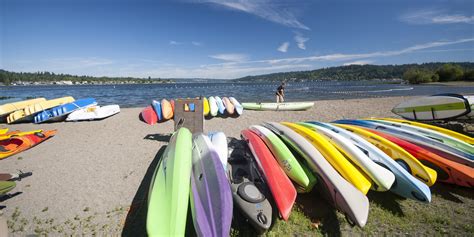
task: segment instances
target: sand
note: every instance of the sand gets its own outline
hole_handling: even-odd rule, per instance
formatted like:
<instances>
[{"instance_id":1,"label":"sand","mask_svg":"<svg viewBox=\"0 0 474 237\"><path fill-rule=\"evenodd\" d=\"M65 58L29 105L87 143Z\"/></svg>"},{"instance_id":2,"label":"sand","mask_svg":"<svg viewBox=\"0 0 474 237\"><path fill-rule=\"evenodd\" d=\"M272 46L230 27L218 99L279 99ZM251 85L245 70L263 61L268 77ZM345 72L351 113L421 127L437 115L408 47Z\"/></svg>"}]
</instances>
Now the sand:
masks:
<instances>
[{"instance_id":1,"label":"sand","mask_svg":"<svg viewBox=\"0 0 474 237\"><path fill-rule=\"evenodd\" d=\"M33 172L33 176L19 181L15 190L22 193L12 198L0 203L0 207L5 206L2 210L16 233L20 235L44 233L68 234L81 233L106 233L118 236L124 228L143 228L143 209L149 182L145 177L154 171L156 161L155 157L162 146L166 144L167 135L173 131L173 121L151 126L146 124L138 119L141 108L125 108L120 114L101 121L69 123L64 122L38 125L32 124L4 125L11 130L58 129L56 136L32 149L0 161L0 173L14 173L18 170ZM215 118L205 121L205 131L222 131L229 137L239 138L241 130L251 125L258 124L264 121L301 121L310 120L329 121L346 118L361 118L371 116L393 116L390 111L393 106L406 99L406 97L388 98L316 101L314 107L308 111L286 112L245 111L240 118Z\"/></svg>"}]
</instances>

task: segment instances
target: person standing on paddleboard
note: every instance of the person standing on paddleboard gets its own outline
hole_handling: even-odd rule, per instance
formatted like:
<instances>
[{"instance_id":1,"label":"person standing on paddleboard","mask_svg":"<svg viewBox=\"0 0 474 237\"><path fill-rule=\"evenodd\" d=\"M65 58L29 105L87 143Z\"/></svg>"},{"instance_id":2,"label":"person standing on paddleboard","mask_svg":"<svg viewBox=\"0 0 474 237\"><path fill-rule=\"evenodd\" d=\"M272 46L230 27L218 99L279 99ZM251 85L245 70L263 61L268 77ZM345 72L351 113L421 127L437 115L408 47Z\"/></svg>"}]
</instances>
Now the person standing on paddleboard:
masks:
<instances>
[{"instance_id":1,"label":"person standing on paddleboard","mask_svg":"<svg viewBox=\"0 0 474 237\"><path fill-rule=\"evenodd\" d=\"M284 102L284 96L285 82L282 82L280 86L277 88L276 95L276 102L279 103Z\"/></svg>"}]
</instances>

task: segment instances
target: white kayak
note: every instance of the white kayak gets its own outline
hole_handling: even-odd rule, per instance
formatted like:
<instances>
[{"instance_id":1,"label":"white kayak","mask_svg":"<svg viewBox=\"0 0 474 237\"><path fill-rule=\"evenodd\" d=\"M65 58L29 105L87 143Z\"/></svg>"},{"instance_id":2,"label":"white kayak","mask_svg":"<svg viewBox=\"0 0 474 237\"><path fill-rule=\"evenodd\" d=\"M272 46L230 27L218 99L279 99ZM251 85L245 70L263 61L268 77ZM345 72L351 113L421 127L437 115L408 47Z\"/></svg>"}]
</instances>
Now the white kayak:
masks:
<instances>
[{"instance_id":1,"label":"white kayak","mask_svg":"<svg viewBox=\"0 0 474 237\"><path fill-rule=\"evenodd\" d=\"M106 118L116 114L120 112L120 108L119 105L108 105L106 106L93 106L75 111L73 113L69 114L66 120L67 121L73 121L94 120L98 120Z\"/></svg>"},{"instance_id":2,"label":"white kayak","mask_svg":"<svg viewBox=\"0 0 474 237\"><path fill-rule=\"evenodd\" d=\"M265 110L284 111L289 111L306 110L311 108L315 104L312 102L284 102L282 103L242 103L243 108L247 110Z\"/></svg>"},{"instance_id":3,"label":"white kayak","mask_svg":"<svg viewBox=\"0 0 474 237\"><path fill-rule=\"evenodd\" d=\"M215 151L218 153L220 160L224 168L224 170L227 170L228 150L227 138L225 134L222 132L211 132L207 134L211 141L214 146Z\"/></svg>"}]
</instances>

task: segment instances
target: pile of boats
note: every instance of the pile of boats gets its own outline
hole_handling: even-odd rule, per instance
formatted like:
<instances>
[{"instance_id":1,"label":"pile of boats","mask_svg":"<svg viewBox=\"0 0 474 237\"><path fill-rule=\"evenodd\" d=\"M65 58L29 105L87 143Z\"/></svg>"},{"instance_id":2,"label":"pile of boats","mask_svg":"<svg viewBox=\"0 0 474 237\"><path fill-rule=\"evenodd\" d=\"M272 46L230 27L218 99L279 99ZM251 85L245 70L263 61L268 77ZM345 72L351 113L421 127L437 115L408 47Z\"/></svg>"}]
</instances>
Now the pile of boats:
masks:
<instances>
[{"instance_id":1,"label":"pile of boats","mask_svg":"<svg viewBox=\"0 0 474 237\"><path fill-rule=\"evenodd\" d=\"M58 98L49 100L42 98L37 98L0 105L0 121L6 122L10 124L15 123L29 122L38 123L64 121L100 120L116 114L120 112L120 109L119 105L98 106L96 100L93 98L87 98L75 100L72 96Z\"/></svg>"},{"instance_id":2,"label":"pile of boats","mask_svg":"<svg viewBox=\"0 0 474 237\"><path fill-rule=\"evenodd\" d=\"M236 117L240 116L243 112L243 108L241 104L233 97L222 97L222 99L218 96L210 96L209 98L203 97L203 114L207 119L218 116L223 117ZM175 99L168 100L163 98L161 101L153 100L151 104L143 109L140 115L144 122L151 125L155 124L158 122L165 122L173 118L175 113ZM188 103L184 104L184 108L180 108L180 110L194 112L197 106L193 103Z\"/></svg>"},{"instance_id":3,"label":"pile of boats","mask_svg":"<svg viewBox=\"0 0 474 237\"><path fill-rule=\"evenodd\" d=\"M0 129L0 160L11 156L19 153L23 151L27 150L52 137L56 134L56 130L49 130L45 131L41 130L25 131L26 132L18 131L14 131L8 132L7 128L3 129Z\"/></svg>"},{"instance_id":4,"label":"pile of boats","mask_svg":"<svg viewBox=\"0 0 474 237\"><path fill-rule=\"evenodd\" d=\"M241 131L241 147L231 147L222 133L217 138L213 135L193 134L186 128L181 128L174 133L160 160L151 183L148 202L147 231L150 236L172 236L185 234L186 219L189 203L195 229L198 236L229 236L234 205L257 231L261 233L270 228L275 213L271 211L276 209L283 220L288 220L298 193L305 193L317 188L330 204L343 213L351 223L362 227L366 225L369 211L368 191L384 192L389 191L403 197L426 203L432 202L430 188L436 181L472 188L474 184L474 141L472 137L430 125L404 120L388 118L372 118L363 120L340 120L330 123L313 121L296 123L286 122L281 123L267 122L261 125L255 125Z\"/></svg>"}]
</instances>

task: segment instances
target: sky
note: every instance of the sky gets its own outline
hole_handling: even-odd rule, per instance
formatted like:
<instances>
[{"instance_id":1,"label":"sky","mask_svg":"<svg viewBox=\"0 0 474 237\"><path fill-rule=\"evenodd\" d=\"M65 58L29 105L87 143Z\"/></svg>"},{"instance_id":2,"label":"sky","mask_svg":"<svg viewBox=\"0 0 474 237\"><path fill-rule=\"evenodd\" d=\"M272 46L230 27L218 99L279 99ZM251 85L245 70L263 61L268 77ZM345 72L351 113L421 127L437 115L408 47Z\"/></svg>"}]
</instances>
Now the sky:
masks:
<instances>
[{"instance_id":1,"label":"sky","mask_svg":"<svg viewBox=\"0 0 474 237\"><path fill-rule=\"evenodd\" d=\"M474 61L474 1L469 0L257 0L46 0L0 0L0 69L19 72L48 71L75 75L168 78L209 78L224 79L278 72L312 70L326 67L356 64L396 64L457 61Z\"/></svg>"}]
</instances>

